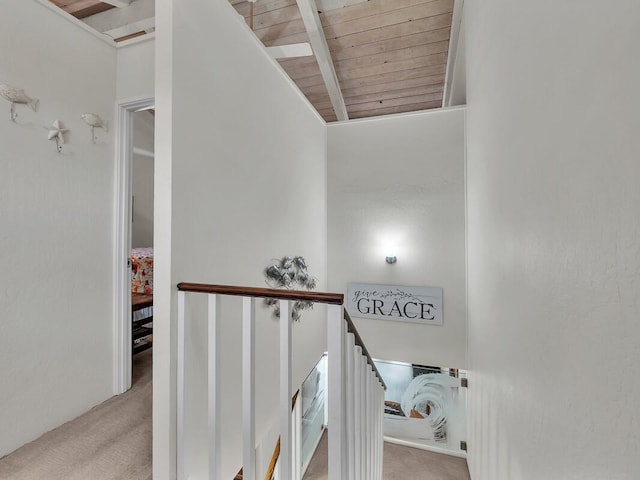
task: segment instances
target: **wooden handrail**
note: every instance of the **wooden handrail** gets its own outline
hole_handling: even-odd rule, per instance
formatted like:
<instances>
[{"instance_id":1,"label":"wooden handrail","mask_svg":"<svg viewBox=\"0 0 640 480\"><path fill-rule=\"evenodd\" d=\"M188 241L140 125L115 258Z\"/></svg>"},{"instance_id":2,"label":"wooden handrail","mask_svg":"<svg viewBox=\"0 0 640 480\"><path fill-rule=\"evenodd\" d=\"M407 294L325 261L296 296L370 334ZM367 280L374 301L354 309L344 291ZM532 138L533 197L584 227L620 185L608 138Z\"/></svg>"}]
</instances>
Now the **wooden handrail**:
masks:
<instances>
[{"instance_id":1,"label":"wooden handrail","mask_svg":"<svg viewBox=\"0 0 640 480\"><path fill-rule=\"evenodd\" d=\"M294 290L284 290L254 287L247 287L218 285L180 282L177 286L179 291L237 296L267 298L297 301L308 301L316 303L321 303L339 305L343 305L344 301L344 295L339 293L330 293Z\"/></svg>"},{"instance_id":2,"label":"wooden handrail","mask_svg":"<svg viewBox=\"0 0 640 480\"><path fill-rule=\"evenodd\" d=\"M277 442L272 455L265 478L265 480L272 480L275 472L276 463L279 458L280 450L280 444L281 440L279 435L277 441ZM292 412L295 407L300 390L297 390L292 399Z\"/></svg>"},{"instance_id":3,"label":"wooden handrail","mask_svg":"<svg viewBox=\"0 0 640 480\"><path fill-rule=\"evenodd\" d=\"M387 390L387 387L372 358L369 353L352 320L346 309L344 309L344 318L347 323L347 329L349 333L353 333L355 338L355 345L361 347L363 355L367 358L367 362L371 365L374 372L375 373L384 389Z\"/></svg>"},{"instance_id":4,"label":"wooden handrail","mask_svg":"<svg viewBox=\"0 0 640 480\"><path fill-rule=\"evenodd\" d=\"M208 293L216 293L222 295L229 295L245 297L274 298L282 300L299 300L320 303L327 303L333 305L344 305L344 294L340 293L313 292L309 292L302 290L278 290L274 288L246 287L240 287L232 285L213 285L206 283L194 283L180 282L177 289L183 292ZM367 362L372 368L386 391L387 387L371 356L350 316L346 309L344 311L344 318L347 323L347 330L355 336L355 344L362 348L362 352L367 358Z\"/></svg>"},{"instance_id":5,"label":"wooden handrail","mask_svg":"<svg viewBox=\"0 0 640 480\"><path fill-rule=\"evenodd\" d=\"M270 463L264 480L273 480L276 465L279 458L280 450L280 444L281 440L279 435L277 441Z\"/></svg>"},{"instance_id":6,"label":"wooden handrail","mask_svg":"<svg viewBox=\"0 0 640 480\"><path fill-rule=\"evenodd\" d=\"M344 295L340 293L332 293L274 289L255 287L248 287L193 283L182 282L177 285L178 291L189 292L249 297L270 298L293 301L297 300L339 305L344 305ZM355 345L360 346L369 363L385 390L387 388L365 345L347 311L344 308L344 318L347 323L348 331L354 334L355 338Z\"/></svg>"}]
</instances>

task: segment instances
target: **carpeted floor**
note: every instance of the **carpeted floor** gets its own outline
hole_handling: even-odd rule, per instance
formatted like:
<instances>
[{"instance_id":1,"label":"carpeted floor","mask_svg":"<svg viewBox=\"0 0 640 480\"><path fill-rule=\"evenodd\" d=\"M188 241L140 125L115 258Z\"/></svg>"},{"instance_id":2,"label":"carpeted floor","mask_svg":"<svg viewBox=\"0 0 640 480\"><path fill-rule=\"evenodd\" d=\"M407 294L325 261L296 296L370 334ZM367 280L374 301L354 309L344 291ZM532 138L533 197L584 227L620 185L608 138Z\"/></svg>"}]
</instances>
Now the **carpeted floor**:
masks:
<instances>
[{"instance_id":1,"label":"carpeted floor","mask_svg":"<svg viewBox=\"0 0 640 480\"><path fill-rule=\"evenodd\" d=\"M124 394L110 399L86 413L24 446L0 460L0 480L151 480L152 384L152 349L134 356L133 388Z\"/></svg>"},{"instance_id":2,"label":"carpeted floor","mask_svg":"<svg viewBox=\"0 0 640 480\"><path fill-rule=\"evenodd\" d=\"M383 479L388 480L466 480L470 478L467 465L464 459L413 448L401 446L385 442L384 447L383 470ZM327 437L326 431L304 476L304 480L327 480Z\"/></svg>"}]
</instances>

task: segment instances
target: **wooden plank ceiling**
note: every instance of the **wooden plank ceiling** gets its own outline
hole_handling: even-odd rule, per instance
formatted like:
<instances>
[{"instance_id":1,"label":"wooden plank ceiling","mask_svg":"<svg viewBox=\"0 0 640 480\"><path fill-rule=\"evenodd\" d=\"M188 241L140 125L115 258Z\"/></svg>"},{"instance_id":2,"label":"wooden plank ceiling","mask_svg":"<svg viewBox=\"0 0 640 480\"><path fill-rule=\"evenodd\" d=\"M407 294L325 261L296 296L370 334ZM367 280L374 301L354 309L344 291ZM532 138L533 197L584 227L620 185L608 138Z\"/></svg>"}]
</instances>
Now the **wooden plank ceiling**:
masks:
<instances>
[{"instance_id":1,"label":"wooden plank ceiling","mask_svg":"<svg viewBox=\"0 0 640 480\"><path fill-rule=\"evenodd\" d=\"M350 119L414 111L441 107L442 103L454 0L315 0L317 9L345 105ZM254 32L266 47L310 41L295 0L257 0L254 6ZM316 59L312 56L278 61L327 122L336 121L336 115ZM250 8L247 0L229 0L236 10L248 20Z\"/></svg>"},{"instance_id":2,"label":"wooden plank ceiling","mask_svg":"<svg viewBox=\"0 0 640 480\"><path fill-rule=\"evenodd\" d=\"M254 33L267 47L310 42L323 66L322 71L315 56L281 59L281 65L326 121L330 122L346 115L351 119L437 108L442 105L454 0L256 0L253 6ZM154 0L48 0L66 12L82 20L94 29L120 41L154 31ZM246 0L229 0L238 13L249 21L251 4Z\"/></svg>"},{"instance_id":3,"label":"wooden plank ceiling","mask_svg":"<svg viewBox=\"0 0 640 480\"><path fill-rule=\"evenodd\" d=\"M109 10L116 7L113 5L96 0L48 0L52 3L68 13L79 19L80 19Z\"/></svg>"}]
</instances>

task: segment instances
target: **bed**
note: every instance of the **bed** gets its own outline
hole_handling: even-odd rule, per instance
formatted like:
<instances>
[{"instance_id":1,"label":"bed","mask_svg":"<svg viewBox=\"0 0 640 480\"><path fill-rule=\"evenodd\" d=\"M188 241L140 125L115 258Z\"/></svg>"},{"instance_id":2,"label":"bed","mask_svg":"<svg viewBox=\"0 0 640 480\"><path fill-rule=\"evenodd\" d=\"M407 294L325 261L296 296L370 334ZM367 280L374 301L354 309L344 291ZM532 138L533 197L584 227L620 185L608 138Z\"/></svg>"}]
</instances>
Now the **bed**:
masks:
<instances>
[{"instance_id":1,"label":"bed","mask_svg":"<svg viewBox=\"0 0 640 480\"><path fill-rule=\"evenodd\" d=\"M153 248L148 247L144 248L134 248L131 252L131 283L132 325L132 342L133 340L132 352L134 355L152 347L153 319Z\"/></svg>"},{"instance_id":2,"label":"bed","mask_svg":"<svg viewBox=\"0 0 640 480\"><path fill-rule=\"evenodd\" d=\"M144 248L134 248L131 252L131 260L132 270L131 283L132 293L153 294L153 247L146 247Z\"/></svg>"}]
</instances>

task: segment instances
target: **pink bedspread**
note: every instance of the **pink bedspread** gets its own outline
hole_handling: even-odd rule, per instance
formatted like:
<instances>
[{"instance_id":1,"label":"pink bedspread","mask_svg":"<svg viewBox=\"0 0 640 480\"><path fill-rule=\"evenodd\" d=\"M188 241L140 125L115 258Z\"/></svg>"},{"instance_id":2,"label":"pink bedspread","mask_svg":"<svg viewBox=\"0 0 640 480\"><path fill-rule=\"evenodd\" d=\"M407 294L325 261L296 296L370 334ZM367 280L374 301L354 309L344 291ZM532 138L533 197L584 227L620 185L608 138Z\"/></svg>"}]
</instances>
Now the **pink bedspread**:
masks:
<instances>
[{"instance_id":1,"label":"pink bedspread","mask_svg":"<svg viewBox=\"0 0 640 480\"><path fill-rule=\"evenodd\" d=\"M131 289L132 293L136 293L153 294L153 248L149 247L147 248L136 248L131 251L132 272L131 279Z\"/></svg>"}]
</instances>

